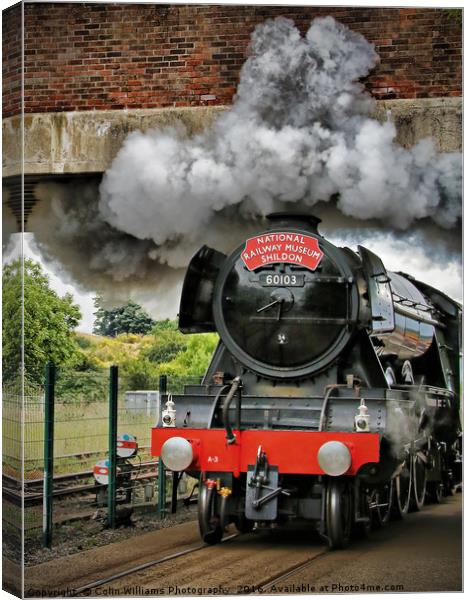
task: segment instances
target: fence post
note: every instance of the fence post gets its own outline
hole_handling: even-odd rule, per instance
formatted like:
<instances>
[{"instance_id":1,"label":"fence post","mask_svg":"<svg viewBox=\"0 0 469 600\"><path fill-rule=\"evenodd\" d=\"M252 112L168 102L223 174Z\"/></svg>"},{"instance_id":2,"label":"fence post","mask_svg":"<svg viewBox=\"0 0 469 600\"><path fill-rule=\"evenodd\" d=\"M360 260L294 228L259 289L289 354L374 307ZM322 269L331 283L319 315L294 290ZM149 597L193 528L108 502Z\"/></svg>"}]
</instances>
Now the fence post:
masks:
<instances>
[{"instance_id":1,"label":"fence post","mask_svg":"<svg viewBox=\"0 0 469 600\"><path fill-rule=\"evenodd\" d=\"M160 519L164 519L166 512L166 472L164 464L160 456L158 462L158 477L157 481L158 489L158 515ZM160 375L159 380L160 409L163 410L163 400L166 396L167 392L167 375Z\"/></svg>"},{"instance_id":2,"label":"fence post","mask_svg":"<svg viewBox=\"0 0 469 600\"><path fill-rule=\"evenodd\" d=\"M111 366L109 376L109 467L108 502L108 508L107 523L109 528L115 528L116 524L116 473L117 451L117 432L118 410L118 366Z\"/></svg>"},{"instance_id":3,"label":"fence post","mask_svg":"<svg viewBox=\"0 0 469 600\"><path fill-rule=\"evenodd\" d=\"M50 548L52 543L53 513L53 482L54 460L54 426L55 382L56 374L55 365L50 362L46 364L45 375L45 401L44 424L44 470L43 493L43 547Z\"/></svg>"}]
</instances>

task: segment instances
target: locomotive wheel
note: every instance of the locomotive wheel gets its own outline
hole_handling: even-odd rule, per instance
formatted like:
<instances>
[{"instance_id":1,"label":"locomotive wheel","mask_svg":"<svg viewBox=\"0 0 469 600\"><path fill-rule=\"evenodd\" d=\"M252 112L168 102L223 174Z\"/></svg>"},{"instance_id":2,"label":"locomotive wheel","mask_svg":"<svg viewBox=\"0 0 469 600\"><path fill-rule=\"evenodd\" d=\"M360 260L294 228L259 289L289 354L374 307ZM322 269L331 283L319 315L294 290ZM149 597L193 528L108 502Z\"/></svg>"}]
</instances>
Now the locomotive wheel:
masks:
<instances>
[{"instance_id":1,"label":"locomotive wheel","mask_svg":"<svg viewBox=\"0 0 469 600\"><path fill-rule=\"evenodd\" d=\"M366 520L354 521L352 528L352 536L356 539L367 539L371 531L371 514L370 509L369 494L367 489L360 489L358 501L359 505L358 508L358 513Z\"/></svg>"},{"instance_id":2,"label":"locomotive wheel","mask_svg":"<svg viewBox=\"0 0 469 600\"><path fill-rule=\"evenodd\" d=\"M223 529L220 522L220 517L217 513L217 497L215 488L208 488L206 485L202 484L199 491L198 510L199 531L204 542L211 545L219 543L221 541L223 534Z\"/></svg>"},{"instance_id":3,"label":"locomotive wheel","mask_svg":"<svg viewBox=\"0 0 469 600\"><path fill-rule=\"evenodd\" d=\"M413 511L420 511L424 505L426 493L427 473L426 462L416 453L412 458L412 477L413 481L410 508Z\"/></svg>"},{"instance_id":4,"label":"locomotive wheel","mask_svg":"<svg viewBox=\"0 0 469 600\"><path fill-rule=\"evenodd\" d=\"M427 494L429 501L435 503L439 504L443 501L444 493L444 486L442 482L432 482L427 485Z\"/></svg>"},{"instance_id":5,"label":"locomotive wheel","mask_svg":"<svg viewBox=\"0 0 469 600\"><path fill-rule=\"evenodd\" d=\"M394 500L392 504L391 516L396 519L403 519L409 510L411 493L413 488L412 481L412 470L410 457L408 457L402 470L399 475L394 478Z\"/></svg>"},{"instance_id":6,"label":"locomotive wheel","mask_svg":"<svg viewBox=\"0 0 469 600\"><path fill-rule=\"evenodd\" d=\"M370 510L372 527L376 529L380 528L389 522L390 519L394 492L394 484L393 480L391 480L379 488L373 489L370 498Z\"/></svg>"},{"instance_id":7,"label":"locomotive wheel","mask_svg":"<svg viewBox=\"0 0 469 600\"><path fill-rule=\"evenodd\" d=\"M453 485L452 481L444 485L444 496L446 496L450 497L455 495L455 489Z\"/></svg>"},{"instance_id":8,"label":"locomotive wheel","mask_svg":"<svg viewBox=\"0 0 469 600\"><path fill-rule=\"evenodd\" d=\"M237 530L241 533L249 533L253 530L254 524L254 522L246 518L245 515L240 515L234 518L234 524Z\"/></svg>"},{"instance_id":9,"label":"locomotive wheel","mask_svg":"<svg viewBox=\"0 0 469 600\"><path fill-rule=\"evenodd\" d=\"M371 524L371 520L369 521L362 521L353 523L352 536L355 539L367 539L369 536L372 528Z\"/></svg>"},{"instance_id":10,"label":"locomotive wheel","mask_svg":"<svg viewBox=\"0 0 469 600\"><path fill-rule=\"evenodd\" d=\"M345 479L330 478L328 482L326 494L326 517L327 535L329 539L329 546L333 549L345 548L349 544L350 540L352 525L353 513L351 489L349 484Z\"/></svg>"},{"instance_id":11,"label":"locomotive wheel","mask_svg":"<svg viewBox=\"0 0 469 600\"><path fill-rule=\"evenodd\" d=\"M452 473L452 471L447 471L443 474L445 475L443 481L443 495L446 496L454 496L455 492L455 484L454 477Z\"/></svg>"}]
</instances>

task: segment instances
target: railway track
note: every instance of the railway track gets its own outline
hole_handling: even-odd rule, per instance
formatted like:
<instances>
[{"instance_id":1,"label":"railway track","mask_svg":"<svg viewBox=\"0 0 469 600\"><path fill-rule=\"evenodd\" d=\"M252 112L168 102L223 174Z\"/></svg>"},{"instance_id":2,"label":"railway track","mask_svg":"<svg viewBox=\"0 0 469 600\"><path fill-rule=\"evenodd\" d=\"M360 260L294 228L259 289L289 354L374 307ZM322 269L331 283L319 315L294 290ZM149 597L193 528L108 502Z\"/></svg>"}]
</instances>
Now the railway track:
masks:
<instances>
[{"instance_id":1,"label":"railway track","mask_svg":"<svg viewBox=\"0 0 469 600\"><path fill-rule=\"evenodd\" d=\"M2 479L3 494L5 499L18 506L22 505L23 499L25 507L41 504L43 500L43 479L39 478L35 479L21 481L9 475L3 474ZM89 470L67 474L63 474L54 476L53 495L54 498L66 497L81 494L95 492L96 488L95 480L88 482L93 476L93 470ZM157 478L157 467L155 461L148 461L136 466L136 474L132 479L132 483L136 482L140 483L147 480L152 480Z\"/></svg>"},{"instance_id":2,"label":"railway track","mask_svg":"<svg viewBox=\"0 0 469 600\"><path fill-rule=\"evenodd\" d=\"M204 544L199 545L179 552L172 553L163 557L123 570L109 576L89 583L76 589L68 595L74 597L84 595L89 596L92 591L96 589L135 574L145 571L154 567L182 557L202 551L214 547ZM314 562L329 553L329 549L327 547L318 551L314 554L277 573L266 579L261 580L258 584L251 584L248 586L238 586L239 590L237 594L247 595L264 594L280 583L308 568ZM224 538L221 543L223 544L240 536L243 534L235 533Z\"/></svg>"},{"instance_id":3,"label":"railway track","mask_svg":"<svg viewBox=\"0 0 469 600\"><path fill-rule=\"evenodd\" d=\"M314 562L329 552L329 548L325 548L324 550L290 568L270 579L261 583L260 585L255 587L250 593L260 593L262 594L267 593L275 586L289 578L303 571Z\"/></svg>"},{"instance_id":4,"label":"railway track","mask_svg":"<svg viewBox=\"0 0 469 600\"><path fill-rule=\"evenodd\" d=\"M103 579L97 580L75 589L73 594L69 594L69 596L79 596L84 594L91 595L87 593L90 592L94 589L113 582L119 579L167 562L202 550L207 548L206 544L201 544L198 546L191 548L165 556L119 572ZM221 542L222 544L242 535L240 534L233 534L224 538Z\"/></svg>"}]
</instances>

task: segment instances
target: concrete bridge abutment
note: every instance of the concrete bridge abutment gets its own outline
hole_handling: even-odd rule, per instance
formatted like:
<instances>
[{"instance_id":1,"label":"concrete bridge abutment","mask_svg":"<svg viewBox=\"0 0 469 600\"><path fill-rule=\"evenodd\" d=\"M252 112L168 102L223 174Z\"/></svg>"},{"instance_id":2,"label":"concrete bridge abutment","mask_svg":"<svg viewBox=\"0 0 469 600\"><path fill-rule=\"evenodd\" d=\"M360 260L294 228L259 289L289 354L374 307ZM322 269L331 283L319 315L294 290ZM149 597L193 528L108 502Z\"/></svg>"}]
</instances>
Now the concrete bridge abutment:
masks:
<instances>
[{"instance_id":1,"label":"concrete bridge abutment","mask_svg":"<svg viewBox=\"0 0 469 600\"><path fill-rule=\"evenodd\" d=\"M34 113L9 117L3 120L3 182L9 207L19 221L21 213L21 176L24 168L25 219L31 213L37 200L34 194L35 185L40 181L100 178L118 152L127 135L133 131L183 125L189 136L197 133L210 126L217 117L229 107L225 106L195 107ZM374 116L381 121L390 118L396 126L396 142L408 148L422 139L432 136L439 152L461 151L462 142L462 97L406 99L377 101ZM24 130L24 148L21 143L23 137L22 123Z\"/></svg>"}]
</instances>

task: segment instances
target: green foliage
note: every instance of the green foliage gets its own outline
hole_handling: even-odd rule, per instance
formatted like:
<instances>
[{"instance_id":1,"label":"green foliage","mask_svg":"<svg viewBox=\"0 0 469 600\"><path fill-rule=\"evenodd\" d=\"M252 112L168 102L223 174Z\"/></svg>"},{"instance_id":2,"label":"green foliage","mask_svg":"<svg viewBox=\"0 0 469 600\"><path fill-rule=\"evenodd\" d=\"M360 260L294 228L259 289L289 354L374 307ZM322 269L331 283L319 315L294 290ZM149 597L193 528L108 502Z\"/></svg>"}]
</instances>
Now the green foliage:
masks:
<instances>
[{"instance_id":1,"label":"green foliage","mask_svg":"<svg viewBox=\"0 0 469 600\"><path fill-rule=\"evenodd\" d=\"M114 311L105 311L100 305L101 300L97 299L99 317L94 328L107 330L106 336L73 332L81 317L78 307L74 305L70 294L61 298L50 288L48 279L38 264L26 260L24 282L26 378L31 384L42 385L45 365L50 360L58 365L57 396L65 403L86 403L105 400L107 396L107 371L110 365L118 365L120 370L121 389L157 389L160 374L166 374L173 378L200 377L206 370L218 340L217 334L183 335L178 329L177 321L167 319L155 322L144 313L139 306L132 302ZM3 366L5 381L18 380L21 355L21 296L22 290L21 263L18 261L4 267L3 298ZM141 328L152 332L145 335L134 331L118 333L121 328L132 330Z\"/></svg>"},{"instance_id":2,"label":"green foliage","mask_svg":"<svg viewBox=\"0 0 469 600\"><path fill-rule=\"evenodd\" d=\"M122 334L113 338L77 333L78 343L81 349L81 364L98 369L107 368L114 363L119 366L121 388L126 390L149 389L157 389L159 375L166 374L172 377L197 377L203 375L207 368L218 340L217 334L204 334L184 335L180 333L175 320L163 320L155 324L150 335Z\"/></svg>"},{"instance_id":3,"label":"green foliage","mask_svg":"<svg viewBox=\"0 0 469 600\"><path fill-rule=\"evenodd\" d=\"M93 330L95 334L112 337L125 333L145 334L152 330L155 323L153 319L143 310L141 306L130 300L126 305L112 309L104 309L101 297L98 296L93 300L97 311L94 313L96 317Z\"/></svg>"},{"instance_id":4,"label":"green foliage","mask_svg":"<svg viewBox=\"0 0 469 600\"><path fill-rule=\"evenodd\" d=\"M89 338L83 335L77 335L75 339L76 339L77 345L82 349L86 349L90 348L91 344L91 342Z\"/></svg>"},{"instance_id":5,"label":"green foliage","mask_svg":"<svg viewBox=\"0 0 469 600\"><path fill-rule=\"evenodd\" d=\"M187 348L187 337L178 331L176 321L166 320L157 322L152 331L153 340L150 346L144 352L144 356L154 363L166 363L176 358L179 353L184 352Z\"/></svg>"},{"instance_id":6,"label":"green foliage","mask_svg":"<svg viewBox=\"0 0 469 600\"><path fill-rule=\"evenodd\" d=\"M165 331L169 331L178 332L178 324L177 320L173 319L173 320L169 319L165 319L156 322L151 332L155 335Z\"/></svg>"},{"instance_id":7,"label":"green foliage","mask_svg":"<svg viewBox=\"0 0 469 600\"><path fill-rule=\"evenodd\" d=\"M211 333L206 334L199 334L187 335L187 345L186 349L169 362L164 363L159 366L160 372L172 376L198 376L203 374L206 370L218 342L218 335Z\"/></svg>"},{"instance_id":8,"label":"green foliage","mask_svg":"<svg viewBox=\"0 0 469 600\"><path fill-rule=\"evenodd\" d=\"M159 374L158 365L152 362L146 358L142 357L137 359L129 359L125 361L120 365L121 381L122 386L127 390L139 390L158 389L158 378Z\"/></svg>"},{"instance_id":9,"label":"green foliage","mask_svg":"<svg viewBox=\"0 0 469 600\"><path fill-rule=\"evenodd\" d=\"M144 336L136 334L121 334L113 338L81 333L76 332L76 335L82 350L83 360L93 364L98 368L107 368L112 365L121 365L132 359L137 359L142 351L143 352L151 345L153 338L150 336Z\"/></svg>"},{"instance_id":10,"label":"green foliage","mask_svg":"<svg viewBox=\"0 0 469 600\"><path fill-rule=\"evenodd\" d=\"M43 382L45 364L49 361L64 365L72 363L77 356L78 348L72 333L81 318L80 310L73 302L71 295L67 294L62 298L50 288L48 278L44 273L40 265L30 260L24 260L24 354L25 368L28 379L39 384ZM21 361L22 319L22 304L21 299L23 288L21 260L17 260L3 267L3 321L2 325L3 345L3 374L5 382L17 377Z\"/></svg>"},{"instance_id":11,"label":"green foliage","mask_svg":"<svg viewBox=\"0 0 469 600\"><path fill-rule=\"evenodd\" d=\"M185 341L177 339L172 339L169 335L164 337L160 337L149 349L146 353L148 359L156 363L164 363L173 360L180 352L185 351L187 347Z\"/></svg>"},{"instance_id":12,"label":"green foliage","mask_svg":"<svg viewBox=\"0 0 469 600\"><path fill-rule=\"evenodd\" d=\"M108 397L108 375L107 371L99 371L95 369L87 371L68 370L63 372L59 369L56 385L56 396L59 402L66 403L87 404L93 402L105 402Z\"/></svg>"}]
</instances>

